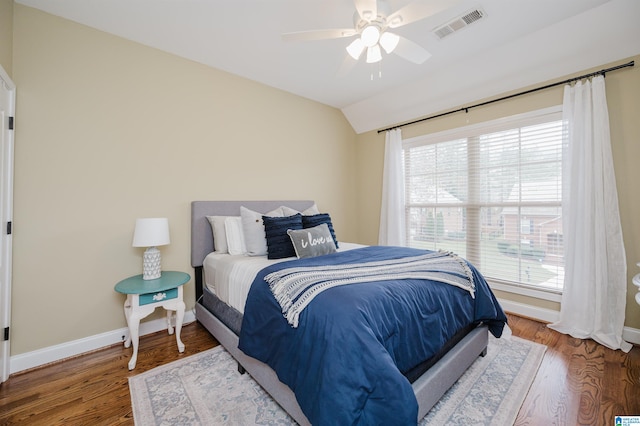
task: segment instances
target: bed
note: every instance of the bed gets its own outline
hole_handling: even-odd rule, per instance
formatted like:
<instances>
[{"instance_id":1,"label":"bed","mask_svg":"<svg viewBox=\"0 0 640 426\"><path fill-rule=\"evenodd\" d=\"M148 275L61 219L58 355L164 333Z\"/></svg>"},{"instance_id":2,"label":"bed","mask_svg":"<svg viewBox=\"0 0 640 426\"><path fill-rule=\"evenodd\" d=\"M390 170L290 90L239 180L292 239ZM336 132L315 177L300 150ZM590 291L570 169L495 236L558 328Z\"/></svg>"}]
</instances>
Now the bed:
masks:
<instances>
[{"instance_id":1,"label":"bed","mask_svg":"<svg viewBox=\"0 0 640 426\"><path fill-rule=\"evenodd\" d=\"M377 345L369 342L350 352L362 359L350 358L349 352L342 353L325 368L295 367L310 356L300 355L288 345L295 340L286 340L305 327L310 327L307 320L334 303L326 303L340 293L340 300L348 300L349 292L360 285L337 285L318 294L314 301L290 317L283 317L284 308L267 289L273 290L274 286L243 284L247 290L240 296L229 295L212 286L214 272L205 273L211 260L215 258L219 269L224 271L226 257L214 253L213 223L207 217L238 217L241 209L267 214L285 206L292 211L304 212L316 206L312 200L266 201L193 201L191 215L191 262L195 272L196 296L196 318L238 362L239 370L250 374L296 422L303 425L314 424L329 424L336 421L326 414L333 405L331 401L324 405L312 400L324 399L309 393L309 383L322 384L345 381L368 381L384 395L372 395L364 408L350 418L337 417L343 422L368 424L383 411L393 413L398 406L403 413L393 418L396 424L405 423L402 414L416 421L424 416L450 387L478 357L486 353L489 330L498 338L507 319L495 298L475 269L469 265L476 282L475 293L461 285L440 285L448 292L472 292L474 298L467 297L464 303L476 305L483 303L481 318L465 319L470 323L460 327L426 359L416 364L414 359L409 369L406 364L401 375L396 366L390 367L387 353L381 356L359 353ZM333 258L350 265L362 256L378 260L383 264L399 262L407 249L357 246L339 242L337 252L322 256L299 259L287 257L268 262L258 256L245 260L252 263L253 272L249 276L262 283L266 278L307 262L309 268L326 268L326 259ZM330 357L342 349L339 343L322 340L327 354L320 358ZM255 308L273 304L270 309L279 311L276 317L266 317ZM393 352L392 363L405 364L404 355ZM260 350L279 339L284 346L271 350ZM310 341L299 340L301 348L325 337L312 337ZM371 376L372 371L390 371L386 377ZM345 320L341 317L328 327L334 331L337 323L342 327ZM316 382L305 382L314 370ZM386 389L379 382L389 382L393 393ZM333 314L329 320L351 309L343 309ZM386 285L387 281L380 279L374 287ZM434 309L444 311L461 309L455 307ZM357 336L352 330L347 330L348 336ZM348 337L351 342L365 339ZM360 322L363 315L352 315ZM309 352L316 357L318 349ZM298 396L292 391L292 387L298 390ZM363 404L353 402L358 408ZM252 355L247 355L239 346ZM421 330L406 328L415 332Z\"/></svg>"}]
</instances>

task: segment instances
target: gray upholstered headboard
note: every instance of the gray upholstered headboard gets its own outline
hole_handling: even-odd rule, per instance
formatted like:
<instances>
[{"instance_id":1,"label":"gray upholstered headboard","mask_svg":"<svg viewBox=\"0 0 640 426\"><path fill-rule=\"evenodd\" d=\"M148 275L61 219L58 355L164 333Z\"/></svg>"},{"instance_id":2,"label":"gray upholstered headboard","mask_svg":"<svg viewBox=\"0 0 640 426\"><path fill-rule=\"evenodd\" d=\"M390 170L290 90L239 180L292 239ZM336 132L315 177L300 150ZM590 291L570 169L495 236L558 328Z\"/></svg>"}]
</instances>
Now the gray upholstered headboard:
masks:
<instances>
[{"instance_id":1,"label":"gray upholstered headboard","mask_svg":"<svg viewBox=\"0 0 640 426\"><path fill-rule=\"evenodd\" d=\"M227 216L240 216L240 207L242 206L261 213L265 213L283 205L302 211L312 206L315 201L305 200L289 200L287 201L269 200L267 201L193 201L191 205L191 264L194 268L202 266L205 257L214 250L212 230L206 216L212 216L216 215Z\"/></svg>"}]
</instances>

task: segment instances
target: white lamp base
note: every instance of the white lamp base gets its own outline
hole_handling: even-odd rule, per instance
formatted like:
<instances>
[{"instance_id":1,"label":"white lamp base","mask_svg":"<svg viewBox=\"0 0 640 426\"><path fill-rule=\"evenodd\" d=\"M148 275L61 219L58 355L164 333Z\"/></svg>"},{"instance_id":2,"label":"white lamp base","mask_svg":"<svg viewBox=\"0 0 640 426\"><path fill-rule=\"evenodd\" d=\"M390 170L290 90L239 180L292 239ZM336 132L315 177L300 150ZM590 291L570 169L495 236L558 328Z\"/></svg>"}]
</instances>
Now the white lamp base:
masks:
<instances>
[{"instance_id":1,"label":"white lamp base","mask_svg":"<svg viewBox=\"0 0 640 426\"><path fill-rule=\"evenodd\" d=\"M156 247L150 247L145 250L143 257L143 280L150 280L157 279L161 277L161 255L160 250Z\"/></svg>"}]
</instances>

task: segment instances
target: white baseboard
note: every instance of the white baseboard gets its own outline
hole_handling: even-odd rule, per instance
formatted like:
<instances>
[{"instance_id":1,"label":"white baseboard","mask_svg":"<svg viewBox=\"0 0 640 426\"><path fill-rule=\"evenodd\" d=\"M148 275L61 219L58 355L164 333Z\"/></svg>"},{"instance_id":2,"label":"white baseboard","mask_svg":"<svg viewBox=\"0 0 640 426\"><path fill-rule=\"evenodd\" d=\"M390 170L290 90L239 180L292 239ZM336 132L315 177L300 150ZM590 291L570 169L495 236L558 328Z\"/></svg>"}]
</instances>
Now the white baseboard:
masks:
<instances>
[{"instance_id":1,"label":"white baseboard","mask_svg":"<svg viewBox=\"0 0 640 426\"><path fill-rule=\"evenodd\" d=\"M560 312L551 309L541 308L532 305L528 305L525 303L515 302L505 299L498 299L498 301L504 310L515 314L545 322L557 322Z\"/></svg>"},{"instance_id":2,"label":"white baseboard","mask_svg":"<svg viewBox=\"0 0 640 426\"><path fill-rule=\"evenodd\" d=\"M624 327L622 336L624 340L628 342L636 345L640 345L640 329L633 328L629 327Z\"/></svg>"},{"instance_id":3,"label":"white baseboard","mask_svg":"<svg viewBox=\"0 0 640 426\"><path fill-rule=\"evenodd\" d=\"M128 336L128 327L119 329L80 339L44 348L30 352L13 356L10 357L10 374L12 374L57 361L116 344L124 341L123 336ZM162 318L140 323L139 332L140 336L142 336L164 330L167 328L166 318ZM194 311L190 310L185 312L183 324L187 324L195 321L195 316Z\"/></svg>"},{"instance_id":4,"label":"white baseboard","mask_svg":"<svg viewBox=\"0 0 640 426\"><path fill-rule=\"evenodd\" d=\"M559 312L554 310L543 308L499 298L498 300L504 310L514 314L534 319L545 322L556 322L559 318Z\"/></svg>"},{"instance_id":5,"label":"white baseboard","mask_svg":"<svg viewBox=\"0 0 640 426\"><path fill-rule=\"evenodd\" d=\"M545 322L551 323L556 322L559 318L559 313L558 311L541 308L526 304L524 304L503 299L498 299L504 310L515 314ZM640 345L640 329L629 327L624 327L622 336L625 341L633 344Z\"/></svg>"},{"instance_id":6,"label":"white baseboard","mask_svg":"<svg viewBox=\"0 0 640 426\"><path fill-rule=\"evenodd\" d=\"M57 345L10 357L10 374L12 374L78 355L118 343L123 342L123 336L128 336L128 329L126 327L119 329ZM559 312L503 299L498 299L504 310L515 314L550 323L558 320ZM140 323L140 337L166 329L166 319L162 318ZM623 331L623 340L640 346L640 329L625 327ZM193 310L185 311L184 325L196 320Z\"/></svg>"}]
</instances>

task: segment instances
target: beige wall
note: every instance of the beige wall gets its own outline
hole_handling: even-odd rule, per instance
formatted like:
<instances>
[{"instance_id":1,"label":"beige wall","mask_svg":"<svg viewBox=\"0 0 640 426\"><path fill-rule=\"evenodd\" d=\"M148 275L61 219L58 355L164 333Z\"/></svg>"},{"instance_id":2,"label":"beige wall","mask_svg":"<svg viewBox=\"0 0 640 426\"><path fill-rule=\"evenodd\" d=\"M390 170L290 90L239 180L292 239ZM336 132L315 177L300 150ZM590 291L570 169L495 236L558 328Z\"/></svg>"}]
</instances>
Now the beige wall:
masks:
<instances>
[{"instance_id":1,"label":"beige wall","mask_svg":"<svg viewBox=\"0 0 640 426\"><path fill-rule=\"evenodd\" d=\"M355 240L355 133L338 110L16 4L14 8L13 78L18 88L15 166L13 298L12 303L12 355L19 354L124 327L123 297L112 289L119 280L141 272L142 249L131 247L134 222L137 217L163 216L169 218L172 244L162 247L163 268L191 272L189 252L190 201L208 199L315 199L321 210L330 212L340 239ZM194 307L193 280L186 288L187 308Z\"/></svg>"},{"instance_id":2,"label":"beige wall","mask_svg":"<svg viewBox=\"0 0 640 426\"><path fill-rule=\"evenodd\" d=\"M13 35L13 0L0 0L0 67L1 65L10 77L12 76L12 53L13 45L12 41Z\"/></svg>"},{"instance_id":3,"label":"beige wall","mask_svg":"<svg viewBox=\"0 0 640 426\"><path fill-rule=\"evenodd\" d=\"M637 185L640 180L640 168L638 162L640 154L640 66L606 74L606 84L615 172L617 181L619 205L628 265L628 288L625 326L640 328L640 308L633 298L638 289L630 283L632 278L640 269L635 264L640 261L640 192ZM379 216L369 214L378 210L381 200L382 175L385 134L373 131L357 136L357 182L368 191L359 191L358 206L358 238L361 242L369 244L377 242L377 232L379 225ZM403 128L402 133L404 139L495 119L503 116L516 114L562 104L562 86L472 110L468 113L459 113L427 121ZM499 297L548 309L559 310L559 304L497 291ZM640 57L622 59L614 64L607 64L592 70L584 70L566 78L572 77L627 62L632 58L637 64ZM556 81L565 80L562 75Z\"/></svg>"}]
</instances>

